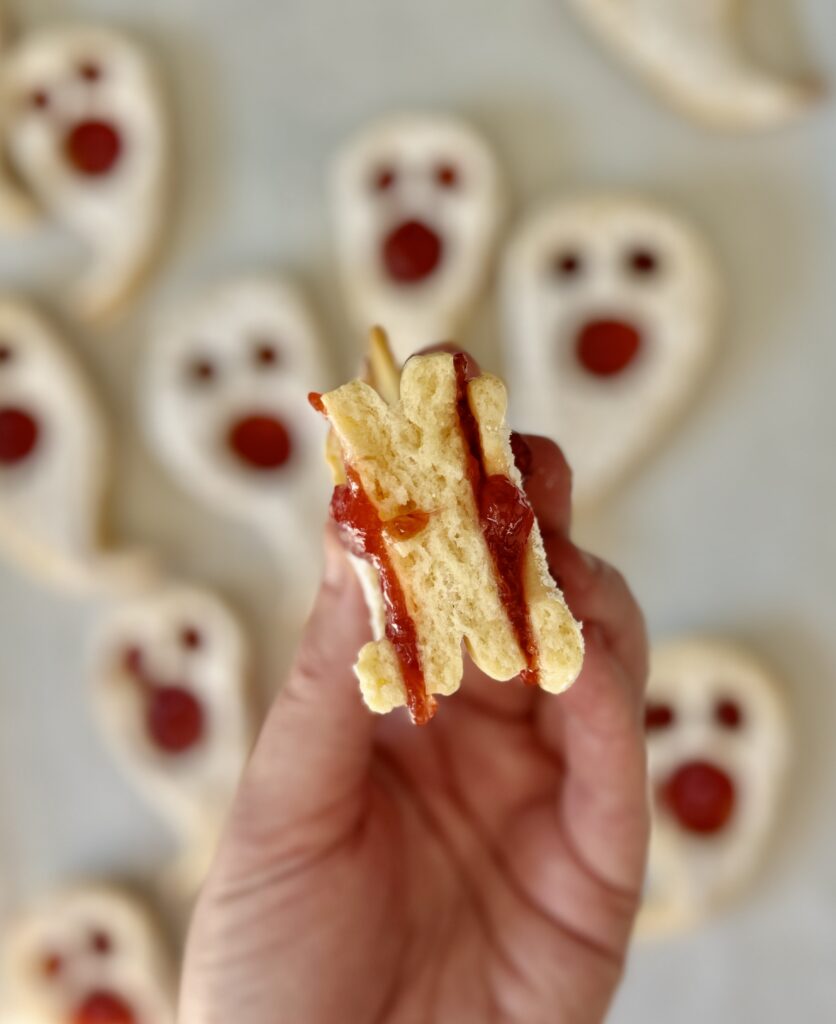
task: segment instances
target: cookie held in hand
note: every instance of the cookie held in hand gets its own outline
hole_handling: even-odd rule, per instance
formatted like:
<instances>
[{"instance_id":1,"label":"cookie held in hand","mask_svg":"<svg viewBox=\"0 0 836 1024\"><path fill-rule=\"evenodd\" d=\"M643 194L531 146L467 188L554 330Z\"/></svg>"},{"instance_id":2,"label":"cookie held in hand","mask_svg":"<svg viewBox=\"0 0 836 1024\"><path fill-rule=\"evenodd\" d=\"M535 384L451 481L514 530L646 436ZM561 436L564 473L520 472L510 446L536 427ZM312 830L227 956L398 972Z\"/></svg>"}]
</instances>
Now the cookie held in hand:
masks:
<instances>
[{"instance_id":1,"label":"cookie held in hand","mask_svg":"<svg viewBox=\"0 0 836 1024\"><path fill-rule=\"evenodd\" d=\"M370 384L358 379L310 401L329 418L342 458L330 510L353 553L373 564L384 607L382 636L361 648L355 668L367 706L380 713L406 704L415 723L426 723L435 712L435 694L449 695L458 689L463 673L462 639L476 665L491 678L505 681L517 676L555 694L570 686L580 671L583 652L582 634L549 573L540 532L514 460L506 420L506 387L490 374L472 376L467 356L440 353L412 356L402 371L399 400L390 406Z\"/></svg>"}]
</instances>

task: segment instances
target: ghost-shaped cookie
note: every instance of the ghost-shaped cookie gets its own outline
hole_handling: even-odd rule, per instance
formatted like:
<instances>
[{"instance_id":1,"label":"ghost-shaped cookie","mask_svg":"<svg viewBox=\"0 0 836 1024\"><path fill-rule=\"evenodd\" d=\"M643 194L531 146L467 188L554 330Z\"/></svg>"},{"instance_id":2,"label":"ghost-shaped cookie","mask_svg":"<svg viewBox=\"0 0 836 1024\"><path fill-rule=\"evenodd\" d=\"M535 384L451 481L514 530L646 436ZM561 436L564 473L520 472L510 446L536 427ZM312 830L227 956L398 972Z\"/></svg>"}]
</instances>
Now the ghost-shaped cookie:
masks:
<instances>
[{"instance_id":1,"label":"ghost-shaped cookie","mask_svg":"<svg viewBox=\"0 0 836 1024\"><path fill-rule=\"evenodd\" d=\"M575 500L584 506L604 496L665 434L704 378L715 345L720 297L719 279L701 235L676 215L652 202L632 196L597 195L554 203L524 221L508 245L502 276L505 360L516 427L555 436L573 468Z\"/></svg>"},{"instance_id":2,"label":"ghost-shaped cookie","mask_svg":"<svg viewBox=\"0 0 836 1024\"><path fill-rule=\"evenodd\" d=\"M83 319L95 320L118 310L137 288L155 256L169 211L167 202L170 165L170 144L163 101L153 65L137 42L114 30L90 26L51 28L25 35L4 57L0 69L0 132L6 157L5 172L0 175L0 212L10 210L9 221L21 220L21 209L29 205L79 239L88 251L85 269L72 286L69 298L73 311Z\"/></svg>"},{"instance_id":3,"label":"ghost-shaped cookie","mask_svg":"<svg viewBox=\"0 0 836 1024\"><path fill-rule=\"evenodd\" d=\"M6 1018L15 1024L175 1024L175 1000L171 966L163 950L163 939L144 907L128 895L104 886L86 886L52 895L13 924L4 943L3 972L7 1007Z\"/></svg>"},{"instance_id":4,"label":"ghost-shaped cookie","mask_svg":"<svg viewBox=\"0 0 836 1024\"><path fill-rule=\"evenodd\" d=\"M0 295L0 545L9 556L52 583L81 587L141 585L152 568L141 556L105 551L100 522L107 482L108 460L107 428L93 392L55 329L32 307L18 299Z\"/></svg>"},{"instance_id":5,"label":"ghost-shaped cookie","mask_svg":"<svg viewBox=\"0 0 836 1024\"><path fill-rule=\"evenodd\" d=\"M710 638L686 638L653 649L645 718L653 814L652 836L644 902L638 922L641 934L656 934L689 928L723 907L748 884L766 850L778 816L790 749L788 722L777 684L769 672L747 652Z\"/></svg>"},{"instance_id":6,"label":"ghost-shaped cookie","mask_svg":"<svg viewBox=\"0 0 836 1024\"><path fill-rule=\"evenodd\" d=\"M212 508L257 530L277 557L284 579L304 580L319 563L320 529L328 486L320 455L326 431L307 406L307 392L320 389L329 376L317 329L299 294L288 283L268 277L246 277L222 283L196 300L151 340L142 399L148 436L157 455L177 483Z\"/></svg>"},{"instance_id":7,"label":"ghost-shaped cookie","mask_svg":"<svg viewBox=\"0 0 836 1024\"><path fill-rule=\"evenodd\" d=\"M468 124L450 115L416 114L392 115L364 129L344 147L334 166L332 184L337 256L346 298L358 330L364 334L372 324L381 323L389 333L396 357L402 361L418 348L456 337L478 298L492 264L496 238L505 207L497 160L484 140Z\"/></svg>"},{"instance_id":8,"label":"ghost-shaped cookie","mask_svg":"<svg viewBox=\"0 0 836 1024\"><path fill-rule=\"evenodd\" d=\"M218 598L205 590L168 585L133 601L110 607L94 641L90 672L93 707L110 750L152 806L166 819L181 844L176 872L185 889L192 891L202 880L252 741L252 711L248 684L248 651L244 634L234 615Z\"/></svg>"}]
</instances>

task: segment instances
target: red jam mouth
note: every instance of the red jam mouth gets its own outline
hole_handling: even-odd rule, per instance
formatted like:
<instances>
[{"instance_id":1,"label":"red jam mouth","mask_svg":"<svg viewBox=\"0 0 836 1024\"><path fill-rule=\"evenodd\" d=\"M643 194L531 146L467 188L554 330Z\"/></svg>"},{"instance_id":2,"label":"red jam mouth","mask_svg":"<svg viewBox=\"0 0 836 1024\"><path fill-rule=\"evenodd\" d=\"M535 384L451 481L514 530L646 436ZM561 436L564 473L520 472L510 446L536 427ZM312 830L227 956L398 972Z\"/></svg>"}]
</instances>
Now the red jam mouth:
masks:
<instances>
[{"instance_id":1,"label":"red jam mouth","mask_svg":"<svg viewBox=\"0 0 836 1024\"><path fill-rule=\"evenodd\" d=\"M72 1024L137 1024L137 1019L132 1009L119 996L107 991L97 991L88 995L74 1013L72 1019Z\"/></svg>"},{"instance_id":2,"label":"red jam mouth","mask_svg":"<svg viewBox=\"0 0 836 1024\"><path fill-rule=\"evenodd\" d=\"M602 319L587 322L578 332L575 342L575 355L580 365L592 376L604 378L614 377L624 372L637 361L643 346L643 339L641 333L634 325L624 321L613 319Z\"/></svg>"},{"instance_id":3,"label":"red jam mouth","mask_svg":"<svg viewBox=\"0 0 836 1024\"><path fill-rule=\"evenodd\" d=\"M423 283L436 271L443 257L443 242L438 233L421 221L414 219L405 222L394 228L384 240L381 254L384 267L391 280L402 285L410 285Z\"/></svg>"},{"instance_id":4,"label":"red jam mouth","mask_svg":"<svg viewBox=\"0 0 836 1024\"><path fill-rule=\"evenodd\" d=\"M723 770L707 761L691 761L680 766L661 787L660 796L662 803L685 831L698 836L712 836L722 831L731 819L736 803L736 793L733 781Z\"/></svg>"},{"instance_id":5,"label":"red jam mouth","mask_svg":"<svg viewBox=\"0 0 836 1024\"><path fill-rule=\"evenodd\" d=\"M100 177L111 173L119 162L123 152L123 141L120 131L112 123L101 120L87 120L78 123L69 131L65 139L64 148L67 159L76 172L84 176L93 177Z\"/></svg>"},{"instance_id":6,"label":"red jam mouth","mask_svg":"<svg viewBox=\"0 0 836 1024\"><path fill-rule=\"evenodd\" d=\"M16 465L28 459L37 449L41 433L39 423L33 415L23 408L9 406L0 409L0 465L11 466Z\"/></svg>"},{"instance_id":7,"label":"red jam mouth","mask_svg":"<svg viewBox=\"0 0 836 1024\"><path fill-rule=\"evenodd\" d=\"M145 668L145 660L140 649L132 648L127 651L122 665L140 689L146 702L145 715L145 727L148 738L163 753L174 756L185 754L199 744L205 735L206 727L205 714L202 706L195 696L184 686L158 680Z\"/></svg>"},{"instance_id":8,"label":"red jam mouth","mask_svg":"<svg viewBox=\"0 0 836 1024\"><path fill-rule=\"evenodd\" d=\"M292 442L289 432L282 421L270 414L251 414L237 421L230 427L227 436L227 443L230 450L248 469L264 472L279 469L288 461L292 452Z\"/></svg>"}]
</instances>

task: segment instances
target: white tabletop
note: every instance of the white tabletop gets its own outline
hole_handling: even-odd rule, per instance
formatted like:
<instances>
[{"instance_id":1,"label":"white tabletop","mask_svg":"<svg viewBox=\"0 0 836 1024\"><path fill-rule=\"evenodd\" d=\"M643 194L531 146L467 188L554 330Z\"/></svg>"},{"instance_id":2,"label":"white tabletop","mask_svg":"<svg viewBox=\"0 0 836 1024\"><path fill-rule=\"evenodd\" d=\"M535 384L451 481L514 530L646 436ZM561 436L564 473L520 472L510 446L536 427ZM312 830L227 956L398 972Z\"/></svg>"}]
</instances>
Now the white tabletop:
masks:
<instances>
[{"instance_id":1,"label":"white tabletop","mask_svg":"<svg viewBox=\"0 0 836 1024\"><path fill-rule=\"evenodd\" d=\"M701 399L664 447L599 513L578 525L581 541L615 561L635 585L655 637L689 630L716 631L749 644L786 680L798 743L796 768L778 841L755 888L732 912L691 937L636 949L612 1021L740 1024L831 1019L834 1005L833 952L836 947L836 724L835 532L836 439L836 101L780 133L750 137L714 135L677 118L614 67L557 0L282 0L21 0L10 5L32 22L99 14L145 31L161 52L179 120L181 190L175 240L163 271L124 327L101 337L68 325L114 413L118 454L114 523L118 538L155 546L177 575L215 585L239 606L256 640L259 682L266 697L286 652L271 650L268 626L278 587L257 540L194 504L172 485L147 454L135 422L135 373L149 324L187 291L223 271L276 266L298 274L316 301L343 370L354 357L336 291L323 189L324 166L340 139L374 113L405 106L449 107L474 119L501 151L517 212L542 197L594 186L636 187L668 200L693 217L715 243L730 295L719 357ZM167 834L113 769L90 718L85 701L85 643L100 608L49 590L0 561L0 916L49 883L92 872L147 879L166 858ZM796 16L762 3L755 38L789 70L815 66L836 86L836 8L831 0L805 0ZM1 241L1 280L48 296L75 251L66 240ZM487 303L468 341L489 366L495 366L496 310Z\"/></svg>"}]
</instances>

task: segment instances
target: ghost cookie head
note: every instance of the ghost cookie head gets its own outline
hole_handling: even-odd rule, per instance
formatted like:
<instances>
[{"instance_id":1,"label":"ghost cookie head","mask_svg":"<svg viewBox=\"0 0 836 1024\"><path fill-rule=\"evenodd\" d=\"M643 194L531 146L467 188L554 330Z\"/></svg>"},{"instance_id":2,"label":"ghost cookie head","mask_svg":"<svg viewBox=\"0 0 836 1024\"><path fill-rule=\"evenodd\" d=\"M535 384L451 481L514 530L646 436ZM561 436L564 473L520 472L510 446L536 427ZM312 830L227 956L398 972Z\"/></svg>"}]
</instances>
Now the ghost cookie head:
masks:
<instances>
[{"instance_id":1,"label":"ghost cookie head","mask_svg":"<svg viewBox=\"0 0 836 1024\"><path fill-rule=\"evenodd\" d=\"M221 818L237 782L250 742L250 712L246 686L247 654L243 632L232 614L216 597L206 591L170 586L115 608L103 623L96 639L91 669L92 692L101 727L115 756L150 800L158 805L180 831L193 832Z\"/></svg>"},{"instance_id":2,"label":"ghost cookie head","mask_svg":"<svg viewBox=\"0 0 836 1024\"><path fill-rule=\"evenodd\" d=\"M721 907L748 881L764 851L777 816L789 752L788 729L785 714L774 683L762 666L747 654L712 640L685 640L654 649L645 715L653 809L653 824L647 886L638 927L645 933L675 930L692 925Z\"/></svg>"},{"instance_id":3,"label":"ghost cookie head","mask_svg":"<svg viewBox=\"0 0 836 1024\"><path fill-rule=\"evenodd\" d=\"M76 889L53 897L20 920L11 930L4 951L5 988L10 995L12 1019L53 1024L174 1024L174 999L167 962L163 959L161 938L141 907L128 897L106 888Z\"/></svg>"},{"instance_id":4,"label":"ghost cookie head","mask_svg":"<svg viewBox=\"0 0 836 1024\"><path fill-rule=\"evenodd\" d=\"M305 396L325 379L319 339L308 312L296 292L286 284L266 278L247 278L224 284L199 299L152 341L145 383L145 416L149 435L158 455L178 481L200 498L268 533L286 529L311 481L311 466L318 466L324 431L311 419Z\"/></svg>"},{"instance_id":5,"label":"ghost cookie head","mask_svg":"<svg viewBox=\"0 0 836 1024\"><path fill-rule=\"evenodd\" d=\"M662 435L703 377L714 343L719 299L718 283L710 257L698 235L671 212L634 197L604 196L559 203L537 213L521 227L509 247L502 277L507 359L513 394L518 400L517 416L524 428L553 434L565 450L574 473L576 499L584 504L604 494Z\"/></svg>"},{"instance_id":6,"label":"ghost cookie head","mask_svg":"<svg viewBox=\"0 0 836 1024\"><path fill-rule=\"evenodd\" d=\"M69 230L90 249L89 267L76 286L73 298L76 313L89 318L105 315L125 300L147 268L164 222L169 155L164 113L153 69L136 43L114 31L91 27L46 30L27 37L7 56L0 74L0 113L6 153L13 176L45 214Z\"/></svg>"},{"instance_id":7,"label":"ghost cookie head","mask_svg":"<svg viewBox=\"0 0 836 1024\"><path fill-rule=\"evenodd\" d=\"M467 124L447 115L413 115L393 116L371 125L347 145L336 162L333 179L337 253L344 285L358 328L364 332L373 323L384 323L391 334L396 356L402 361L419 346L453 337L476 300L489 268L503 207L500 177L495 158L484 141Z\"/></svg>"}]
</instances>

